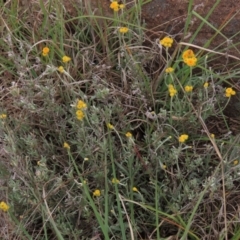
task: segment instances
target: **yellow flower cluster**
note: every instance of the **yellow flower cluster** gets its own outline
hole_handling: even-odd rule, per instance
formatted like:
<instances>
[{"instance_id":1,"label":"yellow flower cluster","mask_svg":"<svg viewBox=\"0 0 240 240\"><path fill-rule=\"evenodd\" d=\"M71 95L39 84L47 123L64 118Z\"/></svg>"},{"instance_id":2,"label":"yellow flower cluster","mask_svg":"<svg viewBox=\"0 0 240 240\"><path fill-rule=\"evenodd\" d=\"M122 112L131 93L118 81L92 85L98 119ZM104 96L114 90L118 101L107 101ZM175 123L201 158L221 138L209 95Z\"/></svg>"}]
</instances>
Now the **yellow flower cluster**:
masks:
<instances>
[{"instance_id":1,"label":"yellow flower cluster","mask_svg":"<svg viewBox=\"0 0 240 240\"><path fill-rule=\"evenodd\" d=\"M205 89L208 88L209 84L208 82L205 82L203 86Z\"/></svg>"},{"instance_id":2,"label":"yellow flower cluster","mask_svg":"<svg viewBox=\"0 0 240 240\"><path fill-rule=\"evenodd\" d=\"M170 85L168 85L169 96L170 95L172 97L176 95L177 93L177 91L171 83Z\"/></svg>"},{"instance_id":3,"label":"yellow flower cluster","mask_svg":"<svg viewBox=\"0 0 240 240\"><path fill-rule=\"evenodd\" d=\"M128 32L130 30L126 27L120 27L119 30L119 32L123 34Z\"/></svg>"},{"instance_id":4,"label":"yellow flower cluster","mask_svg":"<svg viewBox=\"0 0 240 240\"><path fill-rule=\"evenodd\" d=\"M168 67L167 69L166 67L165 73L170 73L174 72L174 68L170 67Z\"/></svg>"},{"instance_id":5,"label":"yellow flower cluster","mask_svg":"<svg viewBox=\"0 0 240 240\"><path fill-rule=\"evenodd\" d=\"M97 197L101 196L101 191L98 189L97 189L93 192L93 196Z\"/></svg>"},{"instance_id":6,"label":"yellow flower cluster","mask_svg":"<svg viewBox=\"0 0 240 240\"><path fill-rule=\"evenodd\" d=\"M3 201L1 202L0 203L0 209L4 211L5 212L7 212L9 209L10 208L8 204L7 204Z\"/></svg>"},{"instance_id":7,"label":"yellow flower cluster","mask_svg":"<svg viewBox=\"0 0 240 240\"><path fill-rule=\"evenodd\" d=\"M113 184L118 184L120 182L117 178L113 178L112 181Z\"/></svg>"},{"instance_id":8,"label":"yellow flower cluster","mask_svg":"<svg viewBox=\"0 0 240 240\"><path fill-rule=\"evenodd\" d=\"M0 114L0 119L2 119L2 120L7 118L7 115L5 114Z\"/></svg>"},{"instance_id":9,"label":"yellow flower cluster","mask_svg":"<svg viewBox=\"0 0 240 240\"><path fill-rule=\"evenodd\" d=\"M126 6L123 4L119 4L118 1L112 1L110 5L110 8L117 12L118 11L121 9L122 9Z\"/></svg>"},{"instance_id":10,"label":"yellow flower cluster","mask_svg":"<svg viewBox=\"0 0 240 240\"><path fill-rule=\"evenodd\" d=\"M160 39L160 44L167 48L170 48L171 47L173 43L173 39L170 37L164 37L161 41Z\"/></svg>"},{"instance_id":11,"label":"yellow flower cluster","mask_svg":"<svg viewBox=\"0 0 240 240\"><path fill-rule=\"evenodd\" d=\"M135 186L134 188L133 186L132 191L137 192L138 192L138 190Z\"/></svg>"},{"instance_id":12,"label":"yellow flower cluster","mask_svg":"<svg viewBox=\"0 0 240 240\"><path fill-rule=\"evenodd\" d=\"M132 133L128 132L124 135L128 138L132 138Z\"/></svg>"},{"instance_id":13,"label":"yellow flower cluster","mask_svg":"<svg viewBox=\"0 0 240 240\"><path fill-rule=\"evenodd\" d=\"M64 142L63 147L64 148L68 150L70 150L70 145L66 142Z\"/></svg>"},{"instance_id":14,"label":"yellow flower cluster","mask_svg":"<svg viewBox=\"0 0 240 240\"><path fill-rule=\"evenodd\" d=\"M42 50L42 56L47 57L45 56L49 56L48 55L50 51L50 50L48 47L44 47Z\"/></svg>"},{"instance_id":15,"label":"yellow flower cluster","mask_svg":"<svg viewBox=\"0 0 240 240\"><path fill-rule=\"evenodd\" d=\"M76 105L77 110L76 111L76 118L81 121L82 121L85 116L84 112L83 112L86 108L87 110L87 105L84 101L80 100L79 99Z\"/></svg>"},{"instance_id":16,"label":"yellow flower cluster","mask_svg":"<svg viewBox=\"0 0 240 240\"><path fill-rule=\"evenodd\" d=\"M193 90L193 86L187 85L186 85L184 89L185 89L186 92L191 92Z\"/></svg>"},{"instance_id":17,"label":"yellow flower cluster","mask_svg":"<svg viewBox=\"0 0 240 240\"><path fill-rule=\"evenodd\" d=\"M182 143L183 143L190 137L186 134L182 134L179 138L179 142Z\"/></svg>"},{"instance_id":18,"label":"yellow flower cluster","mask_svg":"<svg viewBox=\"0 0 240 240\"><path fill-rule=\"evenodd\" d=\"M182 56L183 60L185 64L191 67L195 66L197 62L197 59L193 51L189 49L185 51L184 52Z\"/></svg>"},{"instance_id":19,"label":"yellow flower cluster","mask_svg":"<svg viewBox=\"0 0 240 240\"><path fill-rule=\"evenodd\" d=\"M71 58L65 55L65 56L62 57L62 61L63 63L67 63L67 62L71 61Z\"/></svg>"},{"instance_id":20,"label":"yellow flower cluster","mask_svg":"<svg viewBox=\"0 0 240 240\"><path fill-rule=\"evenodd\" d=\"M231 88L226 88L225 92L225 96L229 98L233 95L236 95L236 91L235 91Z\"/></svg>"},{"instance_id":21,"label":"yellow flower cluster","mask_svg":"<svg viewBox=\"0 0 240 240\"><path fill-rule=\"evenodd\" d=\"M107 123L107 128L112 130L113 128L114 130L114 127L111 123Z\"/></svg>"}]
</instances>

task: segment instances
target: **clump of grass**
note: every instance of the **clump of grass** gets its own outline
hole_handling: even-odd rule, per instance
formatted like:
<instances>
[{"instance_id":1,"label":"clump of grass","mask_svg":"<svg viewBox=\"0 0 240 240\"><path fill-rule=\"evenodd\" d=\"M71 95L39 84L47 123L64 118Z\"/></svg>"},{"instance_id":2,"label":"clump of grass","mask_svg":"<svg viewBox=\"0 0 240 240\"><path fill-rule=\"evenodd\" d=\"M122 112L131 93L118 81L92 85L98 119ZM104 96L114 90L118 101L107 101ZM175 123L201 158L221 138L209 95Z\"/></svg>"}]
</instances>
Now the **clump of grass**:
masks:
<instances>
[{"instance_id":1,"label":"clump of grass","mask_svg":"<svg viewBox=\"0 0 240 240\"><path fill-rule=\"evenodd\" d=\"M141 24L140 14L133 14L136 9L140 12L143 2L139 1L132 9L114 0L109 6L114 12L113 17L96 16L89 8L86 16L84 7L76 8L78 17L67 16L63 7L55 2L34 4L42 21L32 25L25 25L26 13L19 20L17 0L1 6L3 26L1 32L0 47L3 53L0 59L2 70L2 94L0 110L0 129L2 137L1 147L4 157L0 164L0 168L3 184L2 192L6 221L12 229L4 239L163 239L173 236L178 239L202 239L202 235L212 239L239 238L239 226L237 211L235 207L239 200L239 137L232 134L219 134L210 130L210 116L222 116L224 129L230 128L223 112L229 102L237 93L230 80L238 77L238 70L217 73L214 68L214 57L220 52L182 42L178 43L166 33L164 37L153 40L148 38ZM152 44L145 47L144 39ZM192 11L189 1L189 17ZM190 19L185 23L187 31Z\"/></svg>"}]
</instances>

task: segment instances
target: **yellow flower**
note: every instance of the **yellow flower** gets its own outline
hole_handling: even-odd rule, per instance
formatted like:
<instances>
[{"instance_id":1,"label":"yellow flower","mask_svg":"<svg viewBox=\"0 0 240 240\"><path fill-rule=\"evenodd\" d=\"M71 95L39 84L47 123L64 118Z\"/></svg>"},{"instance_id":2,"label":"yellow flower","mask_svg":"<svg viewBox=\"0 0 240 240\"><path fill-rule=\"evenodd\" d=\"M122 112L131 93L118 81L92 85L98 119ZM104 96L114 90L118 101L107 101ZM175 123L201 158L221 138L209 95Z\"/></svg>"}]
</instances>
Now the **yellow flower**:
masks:
<instances>
[{"instance_id":1,"label":"yellow flower","mask_svg":"<svg viewBox=\"0 0 240 240\"><path fill-rule=\"evenodd\" d=\"M101 191L97 189L93 192L93 196L98 197L101 195Z\"/></svg>"},{"instance_id":2,"label":"yellow flower","mask_svg":"<svg viewBox=\"0 0 240 240\"><path fill-rule=\"evenodd\" d=\"M76 117L77 119L82 121L84 117L85 116L83 111L81 110L77 110L76 113Z\"/></svg>"},{"instance_id":3,"label":"yellow flower","mask_svg":"<svg viewBox=\"0 0 240 240\"><path fill-rule=\"evenodd\" d=\"M117 178L113 178L112 181L113 184L118 184L120 182Z\"/></svg>"},{"instance_id":4,"label":"yellow flower","mask_svg":"<svg viewBox=\"0 0 240 240\"><path fill-rule=\"evenodd\" d=\"M82 100L78 100L76 107L77 109L82 110L86 109L87 108L87 104L83 101Z\"/></svg>"},{"instance_id":5,"label":"yellow flower","mask_svg":"<svg viewBox=\"0 0 240 240\"><path fill-rule=\"evenodd\" d=\"M47 56L49 53L50 49L48 47L44 47L42 50L42 56Z\"/></svg>"},{"instance_id":6,"label":"yellow flower","mask_svg":"<svg viewBox=\"0 0 240 240\"><path fill-rule=\"evenodd\" d=\"M128 138L131 138L132 137L132 133L128 132L124 135Z\"/></svg>"},{"instance_id":7,"label":"yellow flower","mask_svg":"<svg viewBox=\"0 0 240 240\"><path fill-rule=\"evenodd\" d=\"M239 163L239 159L238 161L237 159L233 161L233 165L237 165Z\"/></svg>"},{"instance_id":8,"label":"yellow flower","mask_svg":"<svg viewBox=\"0 0 240 240\"><path fill-rule=\"evenodd\" d=\"M0 114L0 119L6 119L7 117L7 115L5 114Z\"/></svg>"},{"instance_id":9,"label":"yellow flower","mask_svg":"<svg viewBox=\"0 0 240 240\"><path fill-rule=\"evenodd\" d=\"M210 136L213 140L215 138L215 134L210 134Z\"/></svg>"},{"instance_id":10,"label":"yellow flower","mask_svg":"<svg viewBox=\"0 0 240 240\"><path fill-rule=\"evenodd\" d=\"M203 86L204 88L208 88L209 84L208 82L205 82Z\"/></svg>"},{"instance_id":11,"label":"yellow flower","mask_svg":"<svg viewBox=\"0 0 240 240\"><path fill-rule=\"evenodd\" d=\"M138 190L135 186L134 188L133 186L132 191L137 192L138 192Z\"/></svg>"},{"instance_id":12,"label":"yellow flower","mask_svg":"<svg viewBox=\"0 0 240 240\"><path fill-rule=\"evenodd\" d=\"M190 137L186 134L182 134L179 138L179 142L182 143L183 143Z\"/></svg>"},{"instance_id":13,"label":"yellow flower","mask_svg":"<svg viewBox=\"0 0 240 240\"><path fill-rule=\"evenodd\" d=\"M168 167L164 164L161 164L161 168L164 170Z\"/></svg>"},{"instance_id":14,"label":"yellow flower","mask_svg":"<svg viewBox=\"0 0 240 240\"><path fill-rule=\"evenodd\" d=\"M197 58L195 57L191 57L193 58L185 58L184 61L185 64L191 67L196 66L197 62Z\"/></svg>"},{"instance_id":15,"label":"yellow flower","mask_svg":"<svg viewBox=\"0 0 240 240\"><path fill-rule=\"evenodd\" d=\"M119 30L120 33L124 33L123 34L128 32L130 30L126 27L120 27Z\"/></svg>"},{"instance_id":16,"label":"yellow flower","mask_svg":"<svg viewBox=\"0 0 240 240\"><path fill-rule=\"evenodd\" d=\"M191 67L195 66L197 62L197 59L194 53L191 49L187 49L189 50L184 51L182 56L184 63Z\"/></svg>"},{"instance_id":17,"label":"yellow flower","mask_svg":"<svg viewBox=\"0 0 240 240\"><path fill-rule=\"evenodd\" d=\"M107 124L107 128L112 129L114 129L114 126L112 124L108 123Z\"/></svg>"},{"instance_id":18,"label":"yellow flower","mask_svg":"<svg viewBox=\"0 0 240 240\"><path fill-rule=\"evenodd\" d=\"M58 69L59 72L62 73L64 72L64 67L63 66L59 66Z\"/></svg>"},{"instance_id":19,"label":"yellow flower","mask_svg":"<svg viewBox=\"0 0 240 240\"><path fill-rule=\"evenodd\" d=\"M70 145L66 142L64 142L63 147L64 148L68 150L70 150Z\"/></svg>"},{"instance_id":20,"label":"yellow flower","mask_svg":"<svg viewBox=\"0 0 240 240\"><path fill-rule=\"evenodd\" d=\"M0 203L0 209L4 211L5 212L7 212L9 209L10 208L8 204L7 204L3 201L1 202Z\"/></svg>"},{"instance_id":21,"label":"yellow flower","mask_svg":"<svg viewBox=\"0 0 240 240\"><path fill-rule=\"evenodd\" d=\"M191 92L193 90L193 86L191 86L187 85L186 87L185 85L185 91L187 92Z\"/></svg>"},{"instance_id":22,"label":"yellow flower","mask_svg":"<svg viewBox=\"0 0 240 240\"><path fill-rule=\"evenodd\" d=\"M188 58L192 58L196 56L195 55L194 53L191 49L187 49L189 50L184 51L182 57L184 59Z\"/></svg>"},{"instance_id":23,"label":"yellow flower","mask_svg":"<svg viewBox=\"0 0 240 240\"><path fill-rule=\"evenodd\" d=\"M63 63L67 63L67 62L71 61L71 58L65 55L65 56L62 57L62 59Z\"/></svg>"},{"instance_id":24,"label":"yellow flower","mask_svg":"<svg viewBox=\"0 0 240 240\"><path fill-rule=\"evenodd\" d=\"M125 5L123 4L119 4L119 8L121 9L125 8Z\"/></svg>"},{"instance_id":25,"label":"yellow flower","mask_svg":"<svg viewBox=\"0 0 240 240\"><path fill-rule=\"evenodd\" d=\"M120 7L120 6L117 1L112 1L110 5L110 8L114 10L114 11L118 11Z\"/></svg>"},{"instance_id":26,"label":"yellow flower","mask_svg":"<svg viewBox=\"0 0 240 240\"><path fill-rule=\"evenodd\" d=\"M169 37L164 37L161 41L160 39L160 44L167 48L171 47L173 43L173 39Z\"/></svg>"},{"instance_id":27,"label":"yellow flower","mask_svg":"<svg viewBox=\"0 0 240 240\"><path fill-rule=\"evenodd\" d=\"M170 73L174 72L174 68L170 67L168 67L167 69L166 67L165 73Z\"/></svg>"},{"instance_id":28,"label":"yellow flower","mask_svg":"<svg viewBox=\"0 0 240 240\"><path fill-rule=\"evenodd\" d=\"M231 96L236 94L236 90L235 92L232 88L226 88L225 93L226 98L227 97L231 97Z\"/></svg>"},{"instance_id":29,"label":"yellow flower","mask_svg":"<svg viewBox=\"0 0 240 240\"><path fill-rule=\"evenodd\" d=\"M168 85L169 96L170 95L172 97L176 95L177 93L177 91L171 83L170 85Z\"/></svg>"}]
</instances>

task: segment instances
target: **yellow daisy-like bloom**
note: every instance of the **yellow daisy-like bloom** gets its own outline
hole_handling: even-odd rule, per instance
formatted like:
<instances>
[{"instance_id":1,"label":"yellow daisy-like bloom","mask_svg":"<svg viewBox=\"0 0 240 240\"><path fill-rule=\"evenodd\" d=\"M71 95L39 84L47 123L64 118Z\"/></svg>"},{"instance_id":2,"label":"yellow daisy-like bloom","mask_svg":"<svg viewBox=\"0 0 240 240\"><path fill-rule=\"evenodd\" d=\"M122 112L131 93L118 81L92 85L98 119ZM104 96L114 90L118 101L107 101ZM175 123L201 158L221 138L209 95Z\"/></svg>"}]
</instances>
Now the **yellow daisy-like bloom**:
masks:
<instances>
[{"instance_id":1,"label":"yellow daisy-like bloom","mask_svg":"<svg viewBox=\"0 0 240 240\"><path fill-rule=\"evenodd\" d=\"M169 86L168 84L168 89L170 97L172 97L176 95L177 93L177 91L171 83Z\"/></svg>"},{"instance_id":2,"label":"yellow daisy-like bloom","mask_svg":"<svg viewBox=\"0 0 240 240\"><path fill-rule=\"evenodd\" d=\"M62 57L62 59L63 63L67 63L67 62L71 61L71 58L65 55L65 56Z\"/></svg>"},{"instance_id":3,"label":"yellow daisy-like bloom","mask_svg":"<svg viewBox=\"0 0 240 240\"><path fill-rule=\"evenodd\" d=\"M48 47L44 47L42 50L42 56L47 56L49 54L50 50Z\"/></svg>"},{"instance_id":4,"label":"yellow daisy-like bloom","mask_svg":"<svg viewBox=\"0 0 240 240\"><path fill-rule=\"evenodd\" d=\"M97 189L93 192L93 196L98 197L101 195L101 191L98 189Z\"/></svg>"},{"instance_id":5,"label":"yellow daisy-like bloom","mask_svg":"<svg viewBox=\"0 0 240 240\"><path fill-rule=\"evenodd\" d=\"M186 134L182 134L179 138L179 142L182 143L183 143L190 137Z\"/></svg>"},{"instance_id":6,"label":"yellow daisy-like bloom","mask_svg":"<svg viewBox=\"0 0 240 240\"><path fill-rule=\"evenodd\" d=\"M0 114L0 119L2 119L2 120L7 118L7 115L5 114Z\"/></svg>"},{"instance_id":7,"label":"yellow daisy-like bloom","mask_svg":"<svg viewBox=\"0 0 240 240\"><path fill-rule=\"evenodd\" d=\"M193 90L193 86L188 85L186 86L185 87L185 91L187 92L191 92Z\"/></svg>"},{"instance_id":8,"label":"yellow daisy-like bloom","mask_svg":"<svg viewBox=\"0 0 240 240\"><path fill-rule=\"evenodd\" d=\"M164 37L161 41L160 39L160 44L167 48L170 48L171 47L173 43L173 39L170 37Z\"/></svg>"},{"instance_id":9,"label":"yellow daisy-like bloom","mask_svg":"<svg viewBox=\"0 0 240 240\"><path fill-rule=\"evenodd\" d=\"M128 132L124 135L128 138L131 138L132 137L132 133Z\"/></svg>"},{"instance_id":10,"label":"yellow daisy-like bloom","mask_svg":"<svg viewBox=\"0 0 240 240\"><path fill-rule=\"evenodd\" d=\"M86 109L87 108L87 104L83 101L82 100L78 100L76 107L77 109L82 110Z\"/></svg>"},{"instance_id":11,"label":"yellow daisy-like bloom","mask_svg":"<svg viewBox=\"0 0 240 240\"><path fill-rule=\"evenodd\" d=\"M184 61L185 64L191 67L196 66L197 62L197 58L195 57L191 58L185 58Z\"/></svg>"},{"instance_id":12,"label":"yellow daisy-like bloom","mask_svg":"<svg viewBox=\"0 0 240 240\"><path fill-rule=\"evenodd\" d=\"M110 8L114 10L114 11L118 11L120 7L120 6L117 1L112 1L110 5Z\"/></svg>"},{"instance_id":13,"label":"yellow daisy-like bloom","mask_svg":"<svg viewBox=\"0 0 240 240\"><path fill-rule=\"evenodd\" d=\"M66 142L64 142L63 147L64 148L68 150L70 150L70 145Z\"/></svg>"},{"instance_id":14,"label":"yellow daisy-like bloom","mask_svg":"<svg viewBox=\"0 0 240 240\"><path fill-rule=\"evenodd\" d=\"M233 161L233 165L237 165L239 163L239 159L238 161L237 159Z\"/></svg>"},{"instance_id":15,"label":"yellow daisy-like bloom","mask_svg":"<svg viewBox=\"0 0 240 240\"><path fill-rule=\"evenodd\" d=\"M82 121L85 116L84 112L81 110L77 110L76 113L76 118L81 121Z\"/></svg>"},{"instance_id":16,"label":"yellow daisy-like bloom","mask_svg":"<svg viewBox=\"0 0 240 240\"><path fill-rule=\"evenodd\" d=\"M64 72L64 67L63 66L59 66L58 69L59 72L62 73Z\"/></svg>"},{"instance_id":17,"label":"yellow daisy-like bloom","mask_svg":"<svg viewBox=\"0 0 240 240\"><path fill-rule=\"evenodd\" d=\"M184 51L182 56L184 63L191 67L195 66L197 63L197 59L194 53L191 49L187 49L189 50Z\"/></svg>"},{"instance_id":18,"label":"yellow daisy-like bloom","mask_svg":"<svg viewBox=\"0 0 240 240\"><path fill-rule=\"evenodd\" d=\"M165 73L170 73L174 72L174 68L170 67L169 67L165 69Z\"/></svg>"},{"instance_id":19,"label":"yellow daisy-like bloom","mask_svg":"<svg viewBox=\"0 0 240 240\"><path fill-rule=\"evenodd\" d=\"M225 93L226 98L227 97L231 97L232 95L236 95L236 91L235 91L231 88L226 88Z\"/></svg>"},{"instance_id":20,"label":"yellow daisy-like bloom","mask_svg":"<svg viewBox=\"0 0 240 240\"><path fill-rule=\"evenodd\" d=\"M120 182L117 178L113 178L112 181L113 184L118 184Z\"/></svg>"},{"instance_id":21,"label":"yellow daisy-like bloom","mask_svg":"<svg viewBox=\"0 0 240 240\"><path fill-rule=\"evenodd\" d=\"M130 30L126 27L120 27L119 30L120 33L124 33L123 34L128 32Z\"/></svg>"},{"instance_id":22,"label":"yellow daisy-like bloom","mask_svg":"<svg viewBox=\"0 0 240 240\"><path fill-rule=\"evenodd\" d=\"M3 201L1 202L0 203L0 209L4 211L5 212L7 212L9 209L10 208L8 204L7 204Z\"/></svg>"},{"instance_id":23,"label":"yellow daisy-like bloom","mask_svg":"<svg viewBox=\"0 0 240 240\"><path fill-rule=\"evenodd\" d=\"M107 128L112 129L114 129L114 126L112 124L108 123L107 124Z\"/></svg>"},{"instance_id":24,"label":"yellow daisy-like bloom","mask_svg":"<svg viewBox=\"0 0 240 240\"><path fill-rule=\"evenodd\" d=\"M133 186L132 191L137 192L138 192L138 190L135 186L134 188Z\"/></svg>"},{"instance_id":25,"label":"yellow daisy-like bloom","mask_svg":"<svg viewBox=\"0 0 240 240\"><path fill-rule=\"evenodd\" d=\"M183 59L187 58L191 58L195 57L195 56L194 52L190 49L189 49L185 51L184 50L182 57Z\"/></svg>"},{"instance_id":26,"label":"yellow daisy-like bloom","mask_svg":"<svg viewBox=\"0 0 240 240\"><path fill-rule=\"evenodd\" d=\"M208 88L209 84L208 82L205 82L203 85L204 88Z\"/></svg>"}]
</instances>

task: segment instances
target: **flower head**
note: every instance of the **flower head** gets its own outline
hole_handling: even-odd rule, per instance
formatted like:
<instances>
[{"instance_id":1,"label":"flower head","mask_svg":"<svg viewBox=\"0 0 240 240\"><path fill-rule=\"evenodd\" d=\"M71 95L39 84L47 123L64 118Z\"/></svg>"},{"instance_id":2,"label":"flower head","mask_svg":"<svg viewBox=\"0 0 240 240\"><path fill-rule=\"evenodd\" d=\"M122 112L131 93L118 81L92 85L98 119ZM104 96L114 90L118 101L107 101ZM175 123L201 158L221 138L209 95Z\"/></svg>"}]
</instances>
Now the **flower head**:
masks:
<instances>
[{"instance_id":1,"label":"flower head","mask_svg":"<svg viewBox=\"0 0 240 240\"><path fill-rule=\"evenodd\" d=\"M120 33L124 33L123 34L128 32L130 30L126 27L120 27L119 30Z\"/></svg>"},{"instance_id":2,"label":"flower head","mask_svg":"<svg viewBox=\"0 0 240 240\"><path fill-rule=\"evenodd\" d=\"M112 181L113 184L118 184L120 182L117 178L113 178Z\"/></svg>"},{"instance_id":3,"label":"flower head","mask_svg":"<svg viewBox=\"0 0 240 240\"><path fill-rule=\"evenodd\" d=\"M138 190L135 186L134 188L133 186L132 191L137 192L138 192Z\"/></svg>"},{"instance_id":4,"label":"flower head","mask_svg":"<svg viewBox=\"0 0 240 240\"><path fill-rule=\"evenodd\" d=\"M186 85L184 89L185 89L186 92L191 92L193 90L193 86L187 85Z\"/></svg>"},{"instance_id":5,"label":"flower head","mask_svg":"<svg viewBox=\"0 0 240 240\"><path fill-rule=\"evenodd\" d=\"M107 123L107 128L112 130L113 128L114 130L114 127L111 123Z\"/></svg>"},{"instance_id":6,"label":"flower head","mask_svg":"<svg viewBox=\"0 0 240 240\"><path fill-rule=\"evenodd\" d=\"M42 56L44 56L44 57L48 55L50 50L48 47L44 47L42 50Z\"/></svg>"},{"instance_id":7,"label":"flower head","mask_svg":"<svg viewBox=\"0 0 240 240\"><path fill-rule=\"evenodd\" d=\"M59 66L58 69L59 72L62 73L64 72L64 67L63 66Z\"/></svg>"},{"instance_id":8,"label":"flower head","mask_svg":"<svg viewBox=\"0 0 240 240\"><path fill-rule=\"evenodd\" d=\"M70 150L70 145L66 142L64 142L63 147L64 148L68 150Z\"/></svg>"},{"instance_id":9,"label":"flower head","mask_svg":"<svg viewBox=\"0 0 240 240\"><path fill-rule=\"evenodd\" d=\"M160 44L167 48L170 48L171 47L173 43L173 39L170 37L164 37L161 41L160 39Z\"/></svg>"},{"instance_id":10,"label":"flower head","mask_svg":"<svg viewBox=\"0 0 240 240\"><path fill-rule=\"evenodd\" d=\"M205 89L208 88L209 84L210 83L206 82L203 84L203 86Z\"/></svg>"},{"instance_id":11,"label":"flower head","mask_svg":"<svg viewBox=\"0 0 240 240\"><path fill-rule=\"evenodd\" d=\"M182 143L183 143L190 137L186 134L182 134L179 138L179 142Z\"/></svg>"},{"instance_id":12,"label":"flower head","mask_svg":"<svg viewBox=\"0 0 240 240\"><path fill-rule=\"evenodd\" d=\"M197 62L197 59L194 53L191 49L187 49L189 50L184 51L182 56L184 63L191 67L195 66Z\"/></svg>"},{"instance_id":13,"label":"flower head","mask_svg":"<svg viewBox=\"0 0 240 240\"><path fill-rule=\"evenodd\" d=\"M239 159L238 161L237 159L233 161L233 165L237 165L239 163Z\"/></svg>"},{"instance_id":14,"label":"flower head","mask_svg":"<svg viewBox=\"0 0 240 240\"><path fill-rule=\"evenodd\" d=\"M76 113L76 118L81 121L82 121L85 116L84 112L81 110L77 110Z\"/></svg>"},{"instance_id":15,"label":"flower head","mask_svg":"<svg viewBox=\"0 0 240 240\"><path fill-rule=\"evenodd\" d=\"M7 115L5 114L0 114L0 119L2 119L2 120L7 118Z\"/></svg>"},{"instance_id":16,"label":"flower head","mask_svg":"<svg viewBox=\"0 0 240 240\"><path fill-rule=\"evenodd\" d=\"M132 138L132 133L128 132L124 135L128 138Z\"/></svg>"},{"instance_id":17,"label":"flower head","mask_svg":"<svg viewBox=\"0 0 240 240\"><path fill-rule=\"evenodd\" d=\"M170 67L169 67L165 69L165 73L170 73L174 72L174 68Z\"/></svg>"},{"instance_id":18,"label":"flower head","mask_svg":"<svg viewBox=\"0 0 240 240\"><path fill-rule=\"evenodd\" d=\"M71 61L71 58L65 55L65 56L62 57L62 59L63 63L67 63L67 62Z\"/></svg>"},{"instance_id":19,"label":"flower head","mask_svg":"<svg viewBox=\"0 0 240 240\"><path fill-rule=\"evenodd\" d=\"M110 8L114 10L114 11L118 11L120 8L120 6L118 2L116 1L112 1L110 5ZM122 6L121 8L123 8ZM121 5L122 5L122 4L121 3Z\"/></svg>"},{"instance_id":20,"label":"flower head","mask_svg":"<svg viewBox=\"0 0 240 240\"><path fill-rule=\"evenodd\" d=\"M225 96L230 98L232 95L236 95L236 91L235 91L231 88L226 88L225 92Z\"/></svg>"},{"instance_id":21,"label":"flower head","mask_svg":"<svg viewBox=\"0 0 240 240\"><path fill-rule=\"evenodd\" d=\"M101 191L98 189L97 189L93 192L93 196L98 197L101 195Z\"/></svg>"},{"instance_id":22,"label":"flower head","mask_svg":"<svg viewBox=\"0 0 240 240\"><path fill-rule=\"evenodd\" d=\"M7 204L3 201L1 202L0 203L0 209L4 211L5 212L7 212L9 209L10 208L8 204Z\"/></svg>"},{"instance_id":23,"label":"flower head","mask_svg":"<svg viewBox=\"0 0 240 240\"><path fill-rule=\"evenodd\" d=\"M177 91L171 83L169 86L168 84L168 89L170 97L172 97L176 95L177 93Z\"/></svg>"},{"instance_id":24,"label":"flower head","mask_svg":"<svg viewBox=\"0 0 240 240\"><path fill-rule=\"evenodd\" d=\"M87 108L87 104L83 101L82 100L78 100L76 107L78 110L85 110Z\"/></svg>"}]
</instances>

